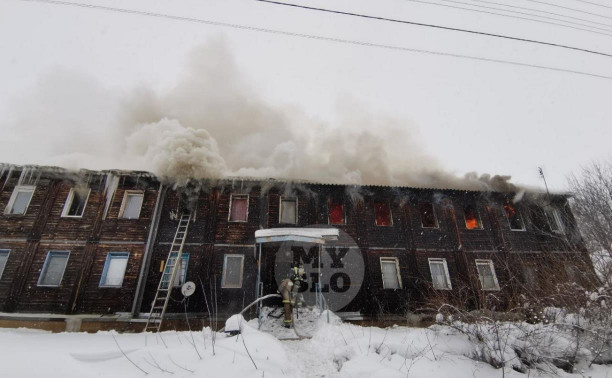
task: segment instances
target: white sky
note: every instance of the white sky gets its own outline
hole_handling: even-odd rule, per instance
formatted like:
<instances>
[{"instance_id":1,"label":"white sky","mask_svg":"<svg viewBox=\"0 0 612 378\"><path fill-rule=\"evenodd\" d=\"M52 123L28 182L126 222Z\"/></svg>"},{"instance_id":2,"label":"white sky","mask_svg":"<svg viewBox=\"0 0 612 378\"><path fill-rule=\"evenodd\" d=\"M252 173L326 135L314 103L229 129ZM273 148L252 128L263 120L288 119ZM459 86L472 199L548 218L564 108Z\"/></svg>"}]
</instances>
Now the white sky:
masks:
<instances>
[{"instance_id":1,"label":"white sky","mask_svg":"<svg viewBox=\"0 0 612 378\"><path fill-rule=\"evenodd\" d=\"M610 158L612 135L612 80L521 67L313 40L114 12L14 0L0 0L0 128L9 144L28 150L28 137L7 127L16 99L30 94L40 76L59 67L93 77L108 88L125 92L142 83L161 90L172 86L184 68L190 50L220 36L228 44L240 68L266 102L297 106L312 117L334 123L338 108L346 101L355 102L375 113L390 115L417 125L424 148L450 171L460 174L471 171L513 175L515 182L541 186L536 166L543 166L552 189L565 189L566 175L593 160ZM612 76L612 58L519 42L284 7L247 0L167 1L97 1L89 3L302 33L523 62ZM612 37L549 25L401 0L362 1L324 0L295 2L327 8L509 35L569 45L612 53ZM548 1L603 15L594 16L520 0L511 0L507 4L530 7L612 25L612 10L571 0ZM14 161L5 149L0 148L0 161L19 163L45 163L33 150L32 161Z\"/></svg>"}]
</instances>

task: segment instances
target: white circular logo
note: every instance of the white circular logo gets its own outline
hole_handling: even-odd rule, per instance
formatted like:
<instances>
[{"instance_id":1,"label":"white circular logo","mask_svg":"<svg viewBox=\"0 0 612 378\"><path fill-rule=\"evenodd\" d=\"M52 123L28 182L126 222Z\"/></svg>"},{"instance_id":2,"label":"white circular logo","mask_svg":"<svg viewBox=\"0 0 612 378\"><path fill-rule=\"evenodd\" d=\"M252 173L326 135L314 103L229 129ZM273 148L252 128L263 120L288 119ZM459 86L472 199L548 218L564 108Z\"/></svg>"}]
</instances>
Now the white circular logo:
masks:
<instances>
[{"instance_id":1,"label":"white circular logo","mask_svg":"<svg viewBox=\"0 0 612 378\"><path fill-rule=\"evenodd\" d=\"M192 295L195 291L196 290L196 286L193 282L189 281L185 283L184 283L181 288L181 294L182 292L183 296L188 297Z\"/></svg>"}]
</instances>

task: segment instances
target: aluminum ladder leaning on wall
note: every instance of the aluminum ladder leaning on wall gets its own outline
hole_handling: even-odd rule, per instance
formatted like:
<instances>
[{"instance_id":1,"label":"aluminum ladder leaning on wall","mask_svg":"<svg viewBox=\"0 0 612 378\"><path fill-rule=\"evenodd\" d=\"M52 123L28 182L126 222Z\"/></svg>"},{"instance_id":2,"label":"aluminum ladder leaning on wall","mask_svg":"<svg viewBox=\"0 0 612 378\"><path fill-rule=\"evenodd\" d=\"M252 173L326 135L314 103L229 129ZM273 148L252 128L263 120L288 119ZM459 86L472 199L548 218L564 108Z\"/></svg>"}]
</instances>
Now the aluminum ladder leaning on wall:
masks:
<instances>
[{"instance_id":1,"label":"aluminum ladder leaning on wall","mask_svg":"<svg viewBox=\"0 0 612 378\"><path fill-rule=\"evenodd\" d=\"M186 211L181 214L177 229L167 258L161 278L159 282L155 297L152 304L145 328L145 331L160 331L163 320L170 298L173 285L181 271L182 259L183 250L191 218L191 212Z\"/></svg>"}]
</instances>

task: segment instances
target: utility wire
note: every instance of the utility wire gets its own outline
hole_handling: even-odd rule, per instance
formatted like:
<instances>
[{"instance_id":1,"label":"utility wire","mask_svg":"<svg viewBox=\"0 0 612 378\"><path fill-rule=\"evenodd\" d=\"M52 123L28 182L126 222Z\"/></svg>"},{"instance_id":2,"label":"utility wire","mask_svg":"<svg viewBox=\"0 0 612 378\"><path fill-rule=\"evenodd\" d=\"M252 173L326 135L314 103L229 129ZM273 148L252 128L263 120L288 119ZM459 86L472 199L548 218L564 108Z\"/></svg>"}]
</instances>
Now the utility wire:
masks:
<instances>
[{"instance_id":1,"label":"utility wire","mask_svg":"<svg viewBox=\"0 0 612 378\"><path fill-rule=\"evenodd\" d=\"M512 8L532 11L540 13L548 14L566 18L587 22L599 25L605 26L612 27L612 24L608 24L594 21L587 19L570 16L563 14L552 12L544 11L539 9L533 8L523 7L505 4L503 3L494 2L482 0L472 0L470 1L488 4L498 5L500 6Z\"/></svg>"},{"instance_id":2,"label":"utility wire","mask_svg":"<svg viewBox=\"0 0 612 378\"><path fill-rule=\"evenodd\" d=\"M238 24L227 23L210 20L179 16L150 12L88 4L69 2L54 0L18 0L25 2L34 2L77 7L131 14L188 22L260 32L278 35L282 35L314 40L318 40L339 43L368 47L373 47L390 50L427 54L437 56L444 56L486 62L533 68L557 72L561 72L598 78L612 80L612 76L568 69L533 64L514 61L451 53L446 52L412 48L400 46L381 44L316 35L283 31L281 30L263 28Z\"/></svg>"},{"instance_id":3,"label":"utility wire","mask_svg":"<svg viewBox=\"0 0 612 378\"><path fill-rule=\"evenodd\" d=\"M612 9L612 6L609 6L593 2L582 0L574 0L576 1L593 5L606 8Z\"/></svg>"},{"instance_id":4,"label":"utility wire","mask_svg":"<svg viewBox=\"0 0 612 378\"><path fill-rule=\"evenodd\" d=\"M558 23L549 21L538 20L526 17L512 15L499 13L483 10L462 7L454 5L444 4L429 1L419 0L405 0L412 2L432 5L450 8L479 13L486 14L494 15L504 17L529 21L557 26L571 29L584 31L601 35L612 36L612 34L597 31Z\"/></svg>"},{"instance_id":5,"label":"utility wire","mask_svg":"<svg viewBox=\"0 0 612 378\"><path fill-rule=\"evenodd\" d=\"M310 10L343 15L348 16L352 16L383 21L427 27L459 32L474 34L513 40L524 42L533 43L585 52L610 57L612 57L612 54L565 45L522 38L490 33L476 31L472 30L449 27L438 25L422 23L376 16L341 11L324 8L320 8L282 2L271 0L254 0L256 1L270 4L279 5Z\"/></svg>"},{"instance_id":6,"label":"utility wire","mask_svg":"<svg viewBox=\"0 0 612 378\"><path fill-rule=\"evenodd\" d=\"M574 8L562 6L562 5L535 0L525 0L527 1L540 4L556 7L573 11L586 14L592 15L609 19L612 19L612 17L602 15L595 13L589 12Z\"/></svg>"}]
</instances>

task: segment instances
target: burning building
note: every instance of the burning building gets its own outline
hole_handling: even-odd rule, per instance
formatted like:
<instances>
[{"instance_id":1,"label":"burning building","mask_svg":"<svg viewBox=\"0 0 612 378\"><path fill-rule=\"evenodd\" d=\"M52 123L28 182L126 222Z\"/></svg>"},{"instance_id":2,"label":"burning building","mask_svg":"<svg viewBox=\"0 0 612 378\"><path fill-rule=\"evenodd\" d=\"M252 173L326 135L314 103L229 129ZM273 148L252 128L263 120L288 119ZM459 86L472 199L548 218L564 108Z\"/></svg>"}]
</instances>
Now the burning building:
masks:
<instances>
[{"instance_id":1,"label":"burning building","mask_svg":"<svg viewBox=\"0 0 612 378\"><path fill-rule=\"evenodd\" d=\"M248 178L193 181L181 189L166 185L151 173L130 171L67 171L60 168L5 166L0 171L0 309L4 321L21 321L32 316L65 318L80 314L83 329L99 329L103 320L143 325L155 313L170 318L175 315L205 318L212 302L221 317L236 313L260 296L278 292L278 278L285 274L283 262L307 265L309 281L304 291L329 300L332 293L351 293L338 296L336 312L360 318L422 310L432 300L456 301L467 309L489 308L501 311L514 307L529 297L541 295L557 282L584 287L593 284L593 270L568 203L568 195L391 186L363 186ZM181 295L180 286L188 280L196 284L196 292L187 300ZM321 273L323 266L347 269L329 275ZM293 253L287 261L280 259L287 250Z\"/></svg>"}]
</instances>

